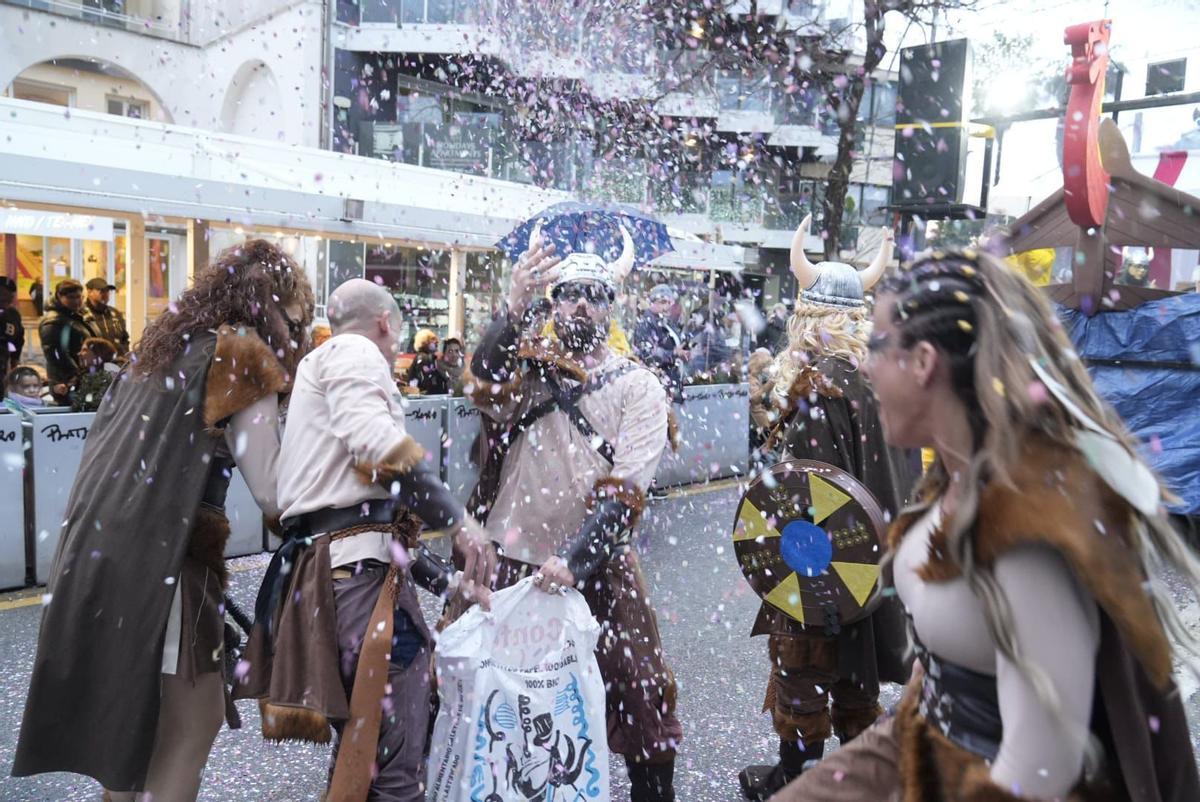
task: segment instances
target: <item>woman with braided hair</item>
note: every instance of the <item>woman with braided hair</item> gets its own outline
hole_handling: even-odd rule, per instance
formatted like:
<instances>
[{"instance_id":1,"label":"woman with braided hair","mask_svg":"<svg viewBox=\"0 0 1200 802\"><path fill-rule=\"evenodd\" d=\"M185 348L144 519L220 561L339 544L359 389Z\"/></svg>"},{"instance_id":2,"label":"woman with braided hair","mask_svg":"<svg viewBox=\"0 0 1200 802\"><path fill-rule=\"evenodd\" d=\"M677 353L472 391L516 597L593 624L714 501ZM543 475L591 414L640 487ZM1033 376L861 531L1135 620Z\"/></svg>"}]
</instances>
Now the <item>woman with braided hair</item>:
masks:
<instances>
[{"instance_id":1,"label":"woman with braided hair","mask_svg":"<svg viewBox=\"0 0 1200 802\"><path fill-rule=\"evenodd\" d=\"M775 800L865 800L995 802L1042 800L1167 802L1200 799L1200 786L1182 704L1172 678L1172 641L1193 660L1200 652L1200 642L1185 629L1156 574L1168 566L1200 597L1200 565L1170 526L1162 503L1170 497L1139 457L1120 420L1097 396L1089 378L1039 290L990 255L967 253L932 255L883 285L877 296L866 368L880 406L885 436L894 447L935 447L937 458L917 489L918 503L903 513L892 528L889 555L896 591L908 614L919 661L897 711L782 790Z\"/></svg>"}]
</instances>

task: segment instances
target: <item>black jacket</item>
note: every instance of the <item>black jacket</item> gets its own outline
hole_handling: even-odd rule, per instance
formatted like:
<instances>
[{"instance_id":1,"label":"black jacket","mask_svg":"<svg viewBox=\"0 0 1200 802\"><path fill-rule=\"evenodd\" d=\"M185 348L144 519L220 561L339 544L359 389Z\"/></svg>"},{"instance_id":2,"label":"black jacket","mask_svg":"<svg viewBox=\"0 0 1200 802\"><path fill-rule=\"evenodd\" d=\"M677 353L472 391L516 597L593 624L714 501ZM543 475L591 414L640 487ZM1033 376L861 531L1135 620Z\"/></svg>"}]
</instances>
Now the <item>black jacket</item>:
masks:
<instances>
[{"instance_id":1,"label":"black jacket","mask_svg":"<svg viewBox=\"0 0 1200 802\"><path fill-rule=\"evenodd\" d=\"M96 332L84 319L81 312L76 312L60 304L54 300L39 325L40 340L47 365L48 380L51 385L62 383L69 384L73 381L79 372L76 357L85 339L97 336Z\"/></svg>"},{"instance_id":2,"label":"black jacket","mask_svg":"<svg viewBox=\"0 0 1200 802\"><path fill-rule=\"evenodd\" d=\"M639 320L635 328L632 346L639 359L664 379L668 393L674 399L681 398L682 389L682 368L675 352L676 347L682 343L682 339L673 335L673 330L665 318L652 312L646 312Z\"/></svg>"},{"instance_id":3,"label":"black jacket","mask_svg":"<svg viewBox=\"0 0 1200 802\"><path fill-rule=\"evenodd\" d=\"M417 354L407 371L406 382L410 385L415 385L422 395L442 395L450 393L450 383L434 353L422 352Z\"/></svg>"},{"instance_id":4,"label":"black jacket","mask_svg":"<svg viewBox=\"0 0 1200 802\"><path fill-rule=\"evenodd\" d=\"M4 381L8 370L19 364L25 341L24 329L20 313L16 308L10 307L0 312L0 385Z\"/></svg>"},{"instance_id":5,"label":"black jacket","mask_svg":"<svg viewBox=\"0 0 1200 802\"><path fill-rule=\"evenodd\" d=\"M766 348L773 355L778 355L786 346L788 341L787 318L781 319L772 314L769 319L767 325L759 335L757 343L758 347Z\"/></svg>"}]
</instances>

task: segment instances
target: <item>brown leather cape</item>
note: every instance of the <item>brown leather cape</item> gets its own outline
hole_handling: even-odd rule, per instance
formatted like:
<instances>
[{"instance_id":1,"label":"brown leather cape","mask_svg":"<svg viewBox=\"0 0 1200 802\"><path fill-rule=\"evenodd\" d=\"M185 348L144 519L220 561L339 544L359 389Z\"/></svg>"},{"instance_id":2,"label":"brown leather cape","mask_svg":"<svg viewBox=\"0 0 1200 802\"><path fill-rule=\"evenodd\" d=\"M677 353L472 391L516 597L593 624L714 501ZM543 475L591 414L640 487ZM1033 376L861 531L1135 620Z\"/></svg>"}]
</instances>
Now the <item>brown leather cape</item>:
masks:
<instances>
[{"instance_id":1,"label":"brown leather cape","mask_svg":"<svg viewBox=\"0 0 1200 802\"><path fill-rule=\"evenodd\" d=\"M94 419L67 507L65 521L48 582L49 601L44 610L33 673L13 766L14 777L61 770L91 776L111 791L142 790L153 746L159 709L163 640L171 603L223 423L237 411L286 386L287 375L270 349L252 330L226 328L197 335L164 375L137 377L127 368L116 380Z\"/></svg>"},{"instance_id":2,"label":"brown leather cape","mask_svg":"<svg viewBox=\"0 0 1200 802\"><path fill-rule=\"evenodd\" d=\"M1101 628L1091 729L1105 749L1106 782L1081 783L1068 798L1072 802L1127 800L1134 802L1193 802L1200 799L1200 784L1183 705L1173 681L1170 644L1154 613L1134 551L1130 508L1088 465L1081 453L1032 437L1025 442L1019 464L1009 484L995 479L983 487L974 534L976 555L981 565L990 565L1012 547L1033 544L1047 545L1060 553L1100 608ZM991 783L985 761L949 741L918 715L916 694L909 694L896 719L904 802L1018 802L1023 799ZM928 560L919 574L927 582L947 581L960 575L938 530L931 539ZM897 520L889 537L894 550L921 513L909 513Z\"/></svg>"}]
</instances>

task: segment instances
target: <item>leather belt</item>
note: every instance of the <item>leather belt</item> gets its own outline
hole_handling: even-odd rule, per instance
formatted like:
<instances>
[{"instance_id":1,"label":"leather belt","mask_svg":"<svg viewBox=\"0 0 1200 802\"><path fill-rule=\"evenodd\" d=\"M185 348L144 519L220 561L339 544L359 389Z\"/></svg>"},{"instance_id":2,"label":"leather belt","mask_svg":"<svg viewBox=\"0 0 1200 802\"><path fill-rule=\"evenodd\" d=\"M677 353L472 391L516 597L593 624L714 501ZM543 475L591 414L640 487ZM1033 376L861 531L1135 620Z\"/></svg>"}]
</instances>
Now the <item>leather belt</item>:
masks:
<instances>
[{"instance_id":1,"label":"leather belt","mask_svg":"<svg viewBox=\"0 0 1200 802\"><path fill-rule=\"evenodd\" d=\"M980 673L945 660L930 652L918 638L914 627L910 627L915 653L925 670L922 692L918 707L920 715L931 725L955 744L989 761L995 761L1003 735L996 677Z\"/></svg>"},{"instance_id":2,"label":"leather belt","mask_svg":"<svg viewBox=\"0 0 1200 802\"><path fill-rule=\"evenodd\" d=\"M375 523L390 524L394 522L401 504L394 499L370 499L351 507L323 509L284 519L281 523L286 535L290 537L328 533L356 526Z\"/></svg>"},{"instance_id":3,"label":"leather belt","mask_svg":"<svg viewBox=\"0 0 1200 802\"><path fill-rule=\"evenodd\" d=\"M268 642L273 644L274 615L278 609L289 573L302 552L310 543L313 536L337 531L365 524L393 524L400 506L396 499L368 499L353 507L324 509L287 518L282 521L284 539L269 563L257 596L255 605L256 621L264 624Z\"/></svg>"}]
</instances>

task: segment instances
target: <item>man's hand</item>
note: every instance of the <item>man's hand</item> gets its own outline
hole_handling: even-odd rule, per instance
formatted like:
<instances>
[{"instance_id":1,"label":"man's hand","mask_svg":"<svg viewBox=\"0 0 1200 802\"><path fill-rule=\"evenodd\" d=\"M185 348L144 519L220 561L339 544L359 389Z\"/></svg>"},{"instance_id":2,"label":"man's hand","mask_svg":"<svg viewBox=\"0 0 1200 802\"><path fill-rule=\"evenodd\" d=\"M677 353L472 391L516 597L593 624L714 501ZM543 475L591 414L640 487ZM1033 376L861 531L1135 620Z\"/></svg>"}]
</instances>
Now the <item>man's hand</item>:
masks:
<instances>
[{"instance_id":1,"label":"man's hand","mask_svg":"<svg viewBox=\"0 0 1200 802\"><path fill-rule=\"evenodd\" d=\"M686 360L690 358L690 351L685 345L680 345L675 348L674 351L675 356Z\"/></svg>"},{"instance_id":2,"label":"man's hand","mask_svg":"<svg viewBox=\"0 0 1200 802\"><path fill-rule=\"evenodd\" d=\"M524 252L513 269L508 299L508 307L513 317L519 319L529 307L537 291L557 279L559 258L555 256L555 245L551 243L543 244L539 223L531 234L529 250Z\"/></svg>"},{"instance_id":3,"label":"man's hand","mask_svg":"<svg viewBox=\"0 0 1200 802\"><path fill-rule=\"evenodd\" d=\"M496 576L496 555L494 547L488 535L473 518L468 516L464 524L455 535L455 546L464 557L464 565L461 588L463 593L469 597L468 590L472 585L490 588L494 583Z\"/></svg>"},{"instance_id":4,"label":"man's hand","mask_svg":"<svg viewBox=\"0 0 1200 802\"><path fill-rule=\"evenodd\" d=\"M485 611L491 611L491 600L492 592L489 587L467 580L464 575L460 580L455 592L462 597L468 604L477 603Z\"/></svg>"},{"instance_id":5,"label":"man's hand","mask_svg":"<svg viewBox=\"0 0 1200 802\"><path fill-rule=\"evenodd\" d=\"M575 585L575 578L563 560L557 555L551 557L545 562L534 576L534 584L543 591L549 593L557 593Z\"/></svg>"}]
</instances>

